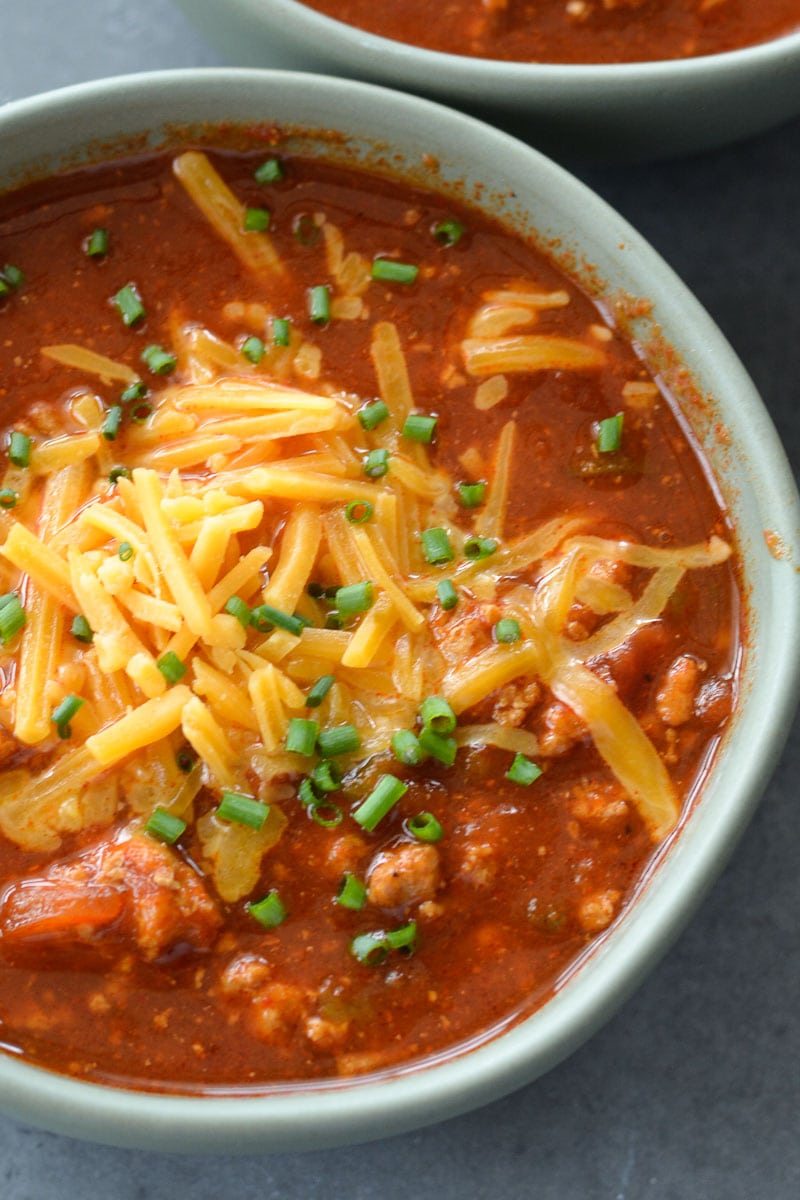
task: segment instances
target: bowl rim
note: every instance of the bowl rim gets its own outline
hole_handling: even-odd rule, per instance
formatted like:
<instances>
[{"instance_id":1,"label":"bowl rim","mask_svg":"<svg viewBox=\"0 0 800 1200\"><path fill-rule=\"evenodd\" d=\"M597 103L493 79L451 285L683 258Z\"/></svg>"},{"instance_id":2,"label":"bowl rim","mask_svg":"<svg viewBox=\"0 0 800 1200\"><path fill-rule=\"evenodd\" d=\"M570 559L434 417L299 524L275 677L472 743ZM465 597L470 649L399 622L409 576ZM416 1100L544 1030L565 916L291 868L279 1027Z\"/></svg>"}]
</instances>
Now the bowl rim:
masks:
<instances>
[{"instance_id":1,"label":"bowl rim","mask_svg":"<svg viewBox=\"0 0 800 1200\"><path fill-rule=\"evenodd\" d=\"M68 1078L0 1052L0 1111L55 1131L124 1146L223 1153L316 1148L379 1138L448 1117L503 1095L554 1066L607 1019L674 940L724 864L757 803L788 732L800 686L800 657L780 652L770 627L780 627L780 645L800 645L800 577L791 562L781 565L767 555L763 563L775 576L772 621L763 624L771 677L762 687L764 705L748 705L746 719L761 753L744 755L725 775L718 760L712 784L722 775L730 789L720 801L720 786L707 787L688 824L621 924L561 990L529 1017L489 1041L455 1057L387 1076L280 1088L268 1094L184 1095L138 1091ZM125 132L154 130L149 111L161 111L164 125L172 102L195 105L198 121L222 121L221 108L233 95L256 110L271 97L314 103L330 127L341 126L358 137L390 111L427 136L458 142L457 161L485 161L493 153L508 156L551 190L565 188L569 206L581 206L586 227L604 227L611 258L621 251L610 246L622 239L635 254L635 268L660 314L666 313L670 339L704 365L712 378L722 371L728 403L724 416L756 430L747 452L759 485L759 517L769 512L770 523L797 529L798 498L794 480L772 422L736 355L710 317L666 263L608 204L557 164L508 135L436 103L369 84L300 73L232 68L161 71L94 81L20 100L0 108L1 145L11 145L44 121L68 122L106 106L124 114Z\"/></svg>"},{"instance_id":2,"label":"bowl rim","mask_svg":"<svg viewBox=\"0 0 800 1200\"><path fill-rule=\"evenodd\" d=\"M684 83L706 73L716 81L751 69L764 70L788 57L800 56L800 27L773 38L721 53L684 58L625 63L575 63L525 62L469 56L430 49L377 34L318 11L299 0L227 0L230 6L238 6L256 23L269 23L265 14L271 9L284 18L280 31L314 49L314 36L324 38L326 56L353 55L362 62L380 62L380 72L406 70L432 73L436 88L494 83L502 85L504 93L525 84L547 86L567 82L580 91L613 84L626 88L638 84L658 88L668 82ZM178 0L188 11L207 4L210 0Z\"/></svg>"}]
</instances>

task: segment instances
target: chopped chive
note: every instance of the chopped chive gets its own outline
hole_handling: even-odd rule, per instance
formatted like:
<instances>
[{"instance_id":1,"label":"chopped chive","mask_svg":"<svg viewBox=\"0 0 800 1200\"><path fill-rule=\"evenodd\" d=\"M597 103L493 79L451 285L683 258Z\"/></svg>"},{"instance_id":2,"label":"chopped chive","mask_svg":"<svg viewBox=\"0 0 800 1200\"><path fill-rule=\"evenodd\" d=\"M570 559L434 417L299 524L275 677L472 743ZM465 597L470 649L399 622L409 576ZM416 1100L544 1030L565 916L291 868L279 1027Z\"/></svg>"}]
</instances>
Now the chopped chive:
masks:
<instances>
[{"instance_id":1,"label":"chopped chive","mask_svg":"<svg viewBox=\"0 0 800 1200\"><path fill-rule=\"evenodd\" d=\"M428 444L432 441L436 428L438 418L420 413L410 413L406 419L402 431L402 436L420 443Z\"/></svg>"},{"instance_id":2,"label":"chopped chive","mask_svg":"<svg viewBox=\"0 0 800 1200\"><path fill-rule=\"evenodd\" d=\"M169 685L174 685L181 679L186 672L186 666L173 651L168 651L157 659L156 664Z\"/></svg>"},{"instance_id":3,"label":"chopped chive","mask_svg":"<svg viewBox=\"0 0 800 1200\"><path fill-rule=\"evenodd\" d=\"M9 290L16 291L20 288L25 281L25 276L22 270L13 264L7 263L0 274L0 278L7 286Z\"/></svg>"},{"instance_id":4,"label":"chopped chive","mask_svg":"<svg viewBox=\"0 0 800 1200\"><path fill-rule=\"evenodd\" d=\"M286 750L291 753L296 753L308 757L314 754L319 730L319 723L313 720L302 718L290 718L286 736Z\"/></svg>"},{"instance_id":5,"label":"chopped chive","mask_svg":"<svg viewBox=\"0 0 800 1200\"><path fill-rule=\"evenodd\" d=\"M409 730L398 730L392 735L391 744L394 755L403 765L417 765L424 759L424 753L415 734Z\"/></svg>"},{"instance_id":6,"label":"chopped chive","mask_svg":"<svg viewBox=\"0 0 800 1200\"><path fill-rule=\"evenodd\" d=\"M433 237L441 244L447 247L451 247L457 244L465 232L465 227L461 222L454 218L447 218L436 225L433 230Z\"/></svg>"},{"instance_id":7,"label":"chopped chive","mask_svg":"<svg viewBox=\"0 0 800 1200\"><path fill-rule=\"evenodd\" d=\"M367 405L358 412L357 416L360 423L365 430L370 431L374 429L389 416L389 409L383 400L378 400Z\"/></svg>"},{"instance_id":8,"label":"chopped chive","mask_svg":"<svg viewBox=\"0 0 800 1200\"><path fill-rule=\"evenodd\" d=\"M337 611L331 610L326 616L323 628L330 630L341 630L344 625L344 620Z\"/></svg>"},{"instance_id":9,"label":"chopped chive","mask_svg":"<svg viewBox=\"0 0 800 1200\"><path fill-rule=\"evenodd\" d=\"M601 420L597 428L597 450L601 453L615 452L620 450L624 417L624 413L620 412L614 416Z\"/></svg>"},{"instance_id":10,"label":"chopped chive","mask_svg":"<svg viewBox=\"0 0 800 1200\"><path fill-rule=\"evenodd\" d=\"M334 900L337 904L354 911L359 911L364 907L367 897L367 889L363 882L351 873L345 872Z\"/></svg>"},{"instance_id":11,"label":"chopped chive","mask_svg":"<svg viewBox=\"0 0 800 1200\"><path fill-rule=\"evenodd\" d=\"M112 485L117 483L120 478L130 478L131 473L129 469L123 466L116 466L109 472L109 481Z\"/></svg>"},{"instance_id":12,"label":"chopped chive","mask_svg":"<svg viewBox=\"0 0 800 1200\"><path fill-rule=\"evenodd\" d=\"M265 160L254 172L254 177L259 184L265 184L278 182L282 180L285 174L283 166L280 160L276 158Z\"/></svg>"},{"instance_id":13,"label":"chopped chive","mask_svg":"<svg viewBox=\"0 0 800 1200\"><path fill-rule=\"evenodd\" d=\"M0 507L7 510L15 507L19 499L18 493L12 489L3 487L0 491Z\"/></svg>"},{"instance_id":14,"label":"chopped chive","mask_svg":"<svg viewBox=\"0 0 800 1200\"><path fill-rule=\"evenodd\" d=\"M304 806L308 807L314 805L320 800L314 788L310 778L306 777L301 782L298 788L298 798Z\"/></svg>"},{"instance_id":15,"label":"chopped chive","mask_svg":"<svg viewBox=\"0 0 800 1200\"><path fill-rule=\"evenodd\" d=\"M5 645L26 625L26 614L19 597L14 591L0 597L0 642Z\"/></svg>"},{"instance_id":16,"label":"chopped chive","mask_svg":"<svg viewBox=\"0 0 800 1200\"><path fill-rule=\"evenodd\" d=\"M345 508L345 516L348 522L352 524L364 524L372 518L374 511L373 505L366 501L350 501Z\"/></svg>"},{"instance_id":17,"label":"chopped chive","mask_svg":"<svg viewBox=\"0 0 800 1200\"><path fill-rule=\"evenodd\" d=\"M325 596L326 590L325 586L317 581L311 580L306 587L306 594L311 598L315 600L320 600Z\"/></svg>"},{"instance_id":18,"label":"chopped chive","mask_svg":"<svg viewBox=\"0 0 800 1200\"><path fill-rule=\"evenodd\" d=\"M373 932L358 935L351 940L350 947L350 952L358 961L367 966L378 966L387 960L391 948L383 932Z\"/></svg>"},{"instance_id":19,"label":"chopped chive","mask_svg":"<svg viewBox=\"0 0 800 1200\"><path fill-rule=\"evenodd\" d=\"M259 831L263 828L269 814L269 807L251 796L234 792L224 791L216 815L221 819L235 823L244 825Z\"/></svg>"},{"instance_id":20,"label":"chopped chive","mask_svg":"<svg viewBox=\"0 0 800 1200\"><path fill-rule=\"evenodd\" d=\"M411 921L406 925L395 930L386 933L386 941L390 949L401 950L411 952L416 942L416 938L417 926L415 921Z\"/></svg>"},{"instance_id":21,"label":"chopped chive","mask_svg":"<svg viewBox=\"0 0 800 1200\"><path fill-rule=\"evenodd\" d=\"M30 463L30 456L32 445L31 438L26 434L16 431L12 431L10 435L9 444L9 460L16 466L22 468L27 468Z\"/></svg>"},{"instance_id":22,"label":"chopped chive","mask_svg":"<svg viewBox=\"0 0 800 1200\"><path fill-rule=\"evenodd\" d=\"M310 708L319 707L327 695L335 681L335 676L331 675L322 675L315 683L306 697L306 706Z\"/></svg>"},{"instance_id":23,"label":"chopped chive","mask_svg":"<svg viewBox=\"0 0 800 1200\"><path fill-rule=\"evenodd\" d=\"M291 323L288 319L282 318L274 318L272 325L272 332L273 344L276 346L287 347L290 345L291 333Z\"/></svg>"},{"instance_id":24,"label":"chopped chive","mask_svg":"<svg viewBox=\"0 0 800 1200\"><path fill-rule=\"evenodd\" d=\"M462 506L466 508L473 508L481 505L484 501L487 484L483 481L472 483L462 482L458 484L456 489L459 501Z\"/></svg>"},{"instance_id":25,"label":"chopped chive","mask_svg":"<svg viewBox=\"0 0 800 1200\"><path fill-rule=\"evenodd\" d=\"M389 259L378 258L373 261L371 271L372 278L377 281L394 282L410 285L414 283L418 275L419 269L416 265L404 263Z\"/></svg>"},{"instance_id":26,"label":"chopped chive","mask_svg":"<svg viewBox=\"0 0 800 1200\"><path fill-rule=\"evenodd\" d=\"M71 631L72 635L77 641L88 644L92 642L94 634L85 616L79 614L74 617L71 627Z\"/></svg>"},{"instance_id":27,"label":"chopped chive","mask_svg":"<svg viewBox=\"0 0 800 1200\"><path fill-rule=\"evenodd\" d=\"M383 448L379 448L370 451L365 457L363 461L364 473L371 478L379 478L387 474L389 467L389 453L387 449Z\"/></svg>"},{"instance_id":28,"label":"chopped chive","mask_svg":"<svg viewBox=\"0 0 800 1200\"><path fill-rule=\"evenodd\" d=\"M160 375L168 375L175 371L177 364L177 357L156 344L151 344L142 351L141 358L153 373Z\"/></svg>"},{"instance_id":29,"label":"chopped chive","mask_svg":"<svg viewBox=\"0 0 800 1200\"><path fill-rule=\"evenodd\" d=\"M128 284L119 290L113 298L113 303L120 315L125 326L130 327L146 317L146 311L144 307L138 290L134 284Z\"/></svg>"},{"instance_id":30,"label":"chopped chive","mask_svg":"<svg viewBox=\"0 0 800 1200\"><path fill-rule=\"evenodd\" d=\"M109 245L109 237L107 229L103 228L97 228L84 240L83 247L87 256L96 258L103 257L108 253Z\"/></svg>"},{"instance_id":31,"label":"chopped chive","mask_svg":"<svg viewBox=\"0 0 800 1200\"><path fill-rule=\"evenodd\" d=\"M137 380L128 386L120 395L120 401L124 404L143 399L148 394L148 390L147 386L143 380Z\"/></svg>"},{"instance_id":32,"label":"chopped chive","mask_svg":"<svg viewBox=\"0 0 800 1200\"><path fill-rule=\"evenodd\" d=\"M361 745L361 738L353 724L343 724L332 728L321 731L317 739L317 749L321 757L328 758L350 753L359 749Z\"/></svg>"},{"instance_id":33,"label":"chopped chive","mask_svg":"<svg viewBox=\"0 0 800 1200\"><path fill-rule=\"evenodd\" d=\"M447 766L452 766L456 760L457 744L454 738L443 736L427 725L421 731L418 738L421 748L437 760Z\"/></svg>"},{"instance_id":34,"label":"chopped chive","mask_svg":"<svg viewBox=\"0 0 800 1200\"><path fill-rule=\"evenodd\" d=\"M326 799L323 799L308 807L309 814L315 822L325 828L333 828L339 825L343 819L343 814L339 806Z\"/></svg>"},{"instance_id":35,"label":"chopped chive","mask_svg":"<svg viewBox=\"0 0 800 1200\"><path fill-rule=\"evenodd\" d=\"M498 543L495 539L476 536L471 536L464 541L464 556L471 561L480 561L494 554L499 548Z\"/></svg>"},{"instance_id":36,"label":"chopped chive","mask_svg":"<svg viewBox=\"0 0 800 1200\"><path fill-rule=\"evenodd\" d=\"M241 352L244 357L253 364L256 365L261 361L265 352L265 346L263 341L254 335L247 338L241 347Z\"/></svg>"},{"instance_id":37,"label":"chopped chive","mask_svg":"<svg viewBox=\"0 0 800 1200\"><path fill-rule=\"evenodd\" d=\"M235 595L227 600L224 606L224 612L235 617L246 630L251 622L251 610L244 600Z\"/></svg>"},{"instance_id":38,"label":"chopped chive","mask_svg":"<svg viewBox=\"0 0 800 1200\"><path fill-rule=\"evenodd\" d=\"M248 232L264 232L269 228L270 222L270 213L268 209L261 207L250 207L245 210L244 225L244 230Z\"/></svg>"},{"instance_id":39,"label":"chopped chive","mask_svg":"<svg viewBox=\"0 0 800 1200\"><path fill-rule=\"evenodd\" d=\"M419 708L419 715L424 727L429 728L439 734L449 734L455 730L457 722L456 715L447 701L443 697L436 695L431 695L424 700Z\"/></svg>"},{"instance_id":40,"label":"chopped chive","mask_svg":"<svg viewBox=\"0 0 800 1200\"><path fill-rule=\"evenodd\" d=\"M309 315L312 321L319 324L330 322L330 290L325 284L311 287L309 295Z\"/></svg>"},{"instance_id":41,"label":"chopped chive","mask_svg":"<svg viewBox=\"0 0 800 1200\"><path fill-rule=\"evenodd\" d=\"M184 748L177 753L176 758L176 763L180 771L185 774L189 774L195 766L196 758L188 749Z\"/></svg>"},{"instance_id":42,"label":"chopped chive","mask_svg":"<svg viewBox=\"0 0 800 1200\"><path fill-rule=\"evenodd\" d=\"M302 244L306 246L310 246L317 242L320 236L320 228L309 214L301 214L294 219L292 227L295 238Z\"/></svg>"},{"instance_id":43,"label":"chopped chive","mask_svg":"<svg viewBox=\"0 0 800 1200\"><path fill-rule=\"evenodd\" d=\"M115 440L118 434L122 418L123 411L121 405L113 405L108 411L102 429L102 433L106 440L111 441Z\"/></svg>"},{"instance_id":44,"label":"chopped chive","mask_svg":"<svg viewBox=\"0 0 800 1200\"><path fill-rule=\"evenodd\" d=\"M437 595L442 609L446 611L453 609L458 604L458 594L453 584L450 580L441 580L437 585Z\"/></svg>"},{"instance_id":45,"label":"chopped chive","mask_svg":"<svg viewBox=\"0 0 800 1200\"><path fill-rule=\"evenodd\" d=\"M128 561L134 557L134 549L130 542L124 540L120 545L118 551L118 556L123 562Z\"/></svg>"},{"instance_id":46,"label":"chopped chive","mask_svg":"<svg viewBox=\"0 0 800 1200\"><path fill-rule=\"evenodd\" d=\"M510 781L525 786L530 786L542 773L542 769L535 763L520 753L517 752L505 777Z\"/></svg>"},{"instance_id":47,"label":"chopped chive","mask_svg":"<svg viewBox=\"0 0 800 1200\"><path fill-rule=\"evenodd\" d=\"M368 832L372 832L380 822L391 810L408 789L408 785L396 777L390 774L386 774L381 777L373 790L358 808L353 813L354 820Z\"/></svg>"},{"instance_id":48,"label":"chopped chive","mask_svg":"<svg viewBox=\"0 0 800 1200\"><path fill-rule=\"evenodd\" d=\"M440 526L422 531L420 536L424 555L427 562L433 565L443 565L453 560L455 555L446 530Z\"/></svg>"},{"instance_id":49,"label":"chopped chive","mask_svg":"<svg viewBox=\"0 0 800 1200\"><path fill-rule=\"evenodd\" d=\"M157 839L168 844L173 844L180 838L187 828L186 822L162 807L157 807L153 812L144 827L146 832Z\"/></svg>"},{"instance_id":50,"label":"chopped chive","mask_svg":"<svg viewBox=\"0 0 800 1200\"><path fill-rule=\"evenodd\" d=\"M373 585L369 580L358 583L341 587L337 589L335 600L336 609L341 616L345 618L367 611L373 605Z\"/></svg>"},{"instance_id":51,"label":"chopped chive","mask_svg":"<svg viewBox=\"0 0 800 1200\"><path fill-rule=\"evenodd\" d=\"M138 424L143 423L153 414L153 405L146 401L134 404L129 411L129 416L132 421Z\"/></svg>"},{"instance_id":52,"label":"chopped chive","mask_svg":"<svg viewBox=\"0 0 800 1200\"><path fill-rule=\"evenodd\" d=\"M259 632L268 632L273 626L287 631L299 637L307 623L304 619L284 612L267 604L262 604L252 609L250 617L250 624Z\"/></svg>"},{"instance_id":53,"label":"chopped chive","mask_svg":"<svg viewBox=\"0 0 800 1200\"><path fill-rule=\"evenodd\" d=\"M428 811L424 811L410 818L407 823L408 831L417 839L424 842L434 843L440 841L444 834L443 828L437 819Z\"/></svg>"},{"instance_id":54,"label":"chopped chive","mask_svg":"<svg viewBox=\"0 0 800 1200\"><path fill-rule=\"evenodd\" d=\"M342 779L342 774L338 766L332 761L327 759L314 766L310 777L312 785L319 791L323 793L335 792L341 787Z\"/></svg>"},{"instance_id":55,"label":"chopped chive","mask_svg":"<svg viewBox=\"0 0 800 1200\"><path fill-rule=\"evenodd\" d=\"M267 929L275 928L284 922L287 914L285 907L277 891L273 889L261 900L257 902L252 902L247 905L247 909L251 916Z\"/></svg>"},{"instance_id":56,"label":"chopped chive","mask_svg":"<svg viewBox=\"0 0 800 1200\"><path fill-rule=\"evenodd\" d=\"M302 628L314 628L314 622L296 610L295 610L292 616L295 621L299 622Z\"/></svg>"},{"instance_id":57,"label":"chopped chive","mask_svg":"<svg viewBox=\"0 0 800 1200\"><path fill-rule=\"evenodd\" d=\"M520 624L515 618L502 618L494 624L493 631L494 638L497 643L514 643L520 640L522 636Z\"/></svg>"},{"instance_id":58,"label":"chopped chive","mask_svg":"<svg viewBox=\"0 0 800 1200\"><path fill-rule=\"evenodd\" d=\"M56 725L59 738L66 740L71 734L70 721L85 703L83 698L70 694L54 709L51 715L51 721Z\"/></svg>"}]
</instances>

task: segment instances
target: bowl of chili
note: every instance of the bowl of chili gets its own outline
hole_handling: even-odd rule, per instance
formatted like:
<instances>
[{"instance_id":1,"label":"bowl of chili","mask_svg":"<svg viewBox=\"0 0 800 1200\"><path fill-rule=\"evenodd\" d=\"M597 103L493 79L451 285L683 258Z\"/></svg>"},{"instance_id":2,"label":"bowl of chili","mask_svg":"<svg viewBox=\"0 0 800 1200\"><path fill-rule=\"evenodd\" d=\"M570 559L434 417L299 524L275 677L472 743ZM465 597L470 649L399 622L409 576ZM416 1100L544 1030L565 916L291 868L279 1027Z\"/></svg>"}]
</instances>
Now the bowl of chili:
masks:
<instances>
[{"instance_id":1,"label":"bowl of chili","mask_svg":"<svg viewBox=\"0 0 800 1200\"><path fill-rule=\"evenodd\" d=\"M395 5L354 0L230 0L223 7L211 0L178 0L187 14L236 64L322 71L373 81L436 98L504 126L557 158L574 155L597 161L645 160L701 151L753 135L800 112L800 33L794 0L735 7L730 0L709 4L696 0L671 0L670 4L551 0L533 5L520 0L469 0L431 7L421 0Z\"/></svg>"},{"instance_id":2,"label":"bowl of chili","mask_svg":"<svg viewBox=\"0 0 800 1200\"><path fill-rule=\"evenodd\" d=\"M120 1145L227 1152L318 1147L375 1138L456 1114L535 1078L570 1052L611 1014L671 943L724 863L766 784L795 708L800 587L794 563L797 493L773 426L731 348L669 269L626 223L562 169L507 136L429 102L348 81L284 73L213 70L105 80L7 106L0 115L4 191L0 199L0 321L16 352L2 379L16 401L4 414L0 627L2 654L0 810L0 1102L6 1112L54 1130Z\"/></svg>"}]
</instances>

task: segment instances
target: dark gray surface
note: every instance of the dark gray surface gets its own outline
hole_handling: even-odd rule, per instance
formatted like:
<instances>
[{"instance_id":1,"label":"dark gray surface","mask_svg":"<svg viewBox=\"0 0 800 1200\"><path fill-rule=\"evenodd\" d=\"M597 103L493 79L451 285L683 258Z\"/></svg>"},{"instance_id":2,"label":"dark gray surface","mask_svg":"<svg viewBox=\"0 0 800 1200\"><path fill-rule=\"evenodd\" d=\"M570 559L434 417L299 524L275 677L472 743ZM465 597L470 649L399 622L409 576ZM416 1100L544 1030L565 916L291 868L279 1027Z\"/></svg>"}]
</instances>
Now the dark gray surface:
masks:
<instances>
[{"instance_id":1,"label":"dark gray surface","mask_svg":"<svg viewBox=\"0 0 800 1200\"><path fill-rule=\"evenodd\" d=\"M213 1200L225 1195L241 1200L322 1200L336 1194L352 1200L429 1200L477 1200L527 1196L547 1200L795 1200L800 1192L800 1087L798 803L800 739L798 724L760 809L732 862L680 942L617 1017L566 1063L523 1091L475 1113L411 1135L340 1151L239 1159L146 1155L92 1146L28 1129L0 1117L0 1197L4 1200L76 1200L87 1195L115 1200ZM578 169L578 173L647 235L704 303L739 353L772 413L793 464L800 464L800 122L712 155L646 167ZM0 0L0 102L86 79L153 68L214 64L221 61L166 0Z\"/></svg>"}]
</instances>

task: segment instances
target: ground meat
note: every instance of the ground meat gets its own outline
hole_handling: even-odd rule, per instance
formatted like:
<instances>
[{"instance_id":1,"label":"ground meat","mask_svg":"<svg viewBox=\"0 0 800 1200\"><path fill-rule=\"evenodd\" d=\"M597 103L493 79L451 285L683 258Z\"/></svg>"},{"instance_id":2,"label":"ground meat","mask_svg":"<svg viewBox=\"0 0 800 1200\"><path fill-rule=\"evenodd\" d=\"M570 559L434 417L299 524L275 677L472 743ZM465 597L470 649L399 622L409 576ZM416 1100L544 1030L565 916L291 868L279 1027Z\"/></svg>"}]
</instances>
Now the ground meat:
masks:
<instances>
[{"instance_id":1,"label":"ground meat","mask_svg":"<svg viewBox=\"0 0 800 1200\"><path fill-rule=\"evenodd\" d=\"M503 726L518 727L522 724L531 708L540 700L542 689L538 682L534 681L515 680L505 686L497 692L492 713L493 720Z\"/></svg>"},{"instance_id":2,"label":"ground meat","mask_svg":"<svg viewBox=\"0 0 800 1200\"><path fill-rule=\"evenodd\" d=\"M392 908L403 907L433 899L439 884L439 854L435 847L429 844L402 844L379 854L371 866L368 877L368 899L370 903L382 908Z\"/></svg>"},{"instance_id":3,"label":"ground meat","mask_svg":"<svg viewBox=\"0 0 800 1200\"><path fill-rule=\"evenodd\" d=\"M616 824L620 824L629 817L629 805L621 788L617 783L604 786L597 785L575 788L571 808L573 815L579 820L587 824L599 827L606 827Z\"/></svg>"},{"instance_id":4,"label":"ground meat","mask_svg":"<svg viewBox=\"0 0 800 1200\"><path fill-rule=\"evenodd\" d=\"M497 870L497 866L494 847L489 843L479 844L469 843L466 848L459 870L460 877L474 887L482 889L490 887L494 881Z\"/></svg>"},{"instance_id":5,"label":"ground meat","mask_svg":"<svg viewBox=\"0 0 800 1200\"><path fill-rule=\"evenodd\" d=\"M346 834L336 839L332 844L328 852L326 862L332 877L340 877L347 872L356 873L359 863L368 851L367 843L356 834Z\"/></svg>"},{"instance_id":6,"label":"ground meat","mask_svg":"<svg viewBox=\"0 0 800 1200\"><path fill-rule=\"evenodd\" d=\"M558 701L554 701L543 713L543 728L540 734L540 755L544 757L556 757L565 753L580 741L587 733L586 726L572 710Z\"/></svg>"},{"instance_id":7,"label":"ground meat","mask_svg":"<svg viewBox=\"0 0 800 1200\"><path fill-rule=\"evenodd\" d=\"M251 994L255 992L268 981L271 973L271 966L260 956L249 954L242 954L233 959L224 970L220 979L220 986L223 993L227 996L232 996L244 993Z\"/></svg>"},{"instance_id":8,"label":"ground meat","mask_svg":"<svg viewBox=\"0 0 800 1200\"><path fill-rule=\"evenodd\" d=\"M702 674L707 668L707 664L691 655L680 655L671 665L666 672L656 697L656 709L661 720L667 725L675 727L685 723L692 717Z\"/></svg>"},{"instance_id":9,"label":"ground meat","mask_svg":"<svg viewBox=\"0 0 800 1200\"><path fill-rule=\"evenodd\" d=\"M305 1015L312 995L306 989L293 985L274 983L264 987L253 997L249 1010L250 1023L253 1033L258 1037L268 1042L282 1042L289 1036L292 1030Z\"/></svg>"},{"instance_id":10,"label":"ground meat","mask_svg":"<svg viewBox=\"0 0 800 1200\"><path fill-rule=\"evenodd\" d=\"M346 1038L349 1027L349 1022L345 1021L336 1022L320 1016L310 1016L305 1023L305 1033L307 1038L317 1047L322 1050L330 1050L341 1044Z\"/></svg>"},{"instance_id":11,"label":"ground meat","mask_svg":"<svg viewBox=\"0 0 800 1200\"><path fill-rule=\"evenodd\" d=\"M599 933L608 926L614 918L622 894L617 889L609 889L592 893L583 898L578 906L577 915L578 921L582 929L588 933Z\"/></svg>"}]
</instances>

